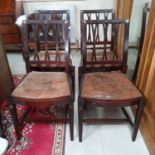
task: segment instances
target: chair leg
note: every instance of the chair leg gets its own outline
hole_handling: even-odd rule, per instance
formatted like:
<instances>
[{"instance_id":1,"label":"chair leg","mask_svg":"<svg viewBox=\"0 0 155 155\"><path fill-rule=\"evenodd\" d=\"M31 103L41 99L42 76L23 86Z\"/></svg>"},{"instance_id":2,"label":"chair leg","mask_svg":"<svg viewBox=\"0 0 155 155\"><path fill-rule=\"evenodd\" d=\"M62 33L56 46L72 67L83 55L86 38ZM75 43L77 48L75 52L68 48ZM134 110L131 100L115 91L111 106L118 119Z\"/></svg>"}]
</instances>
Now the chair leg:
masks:
<instances>
[{"instance_id":1,"label":"chair leg","mask_svg":"<svg viewBox=\"0 0 155 155\"><path fill-rule=\"evenodd\" d=\"M69 114L70 128L70 135L72 141L74 138L74 110L73 106L74 108L73 104L74 104L72 100L71 103L69 105Z\"/></svg>"},{"instance_id":2,"label":"chair leg","mask_svg":"<svg viewBox=\"0 0 155 155\"><path fill-rule=\"evenodd\" d=\"M2 122L1 111L0 113L0 133L2 133L2 137L5 137L4 130Z\"/></svg>"},{"instance_id":3,"label":"chair leg","mask_svg":"<svg viewBox=\"0 0 155 155\"><path fill-rule=\"evenodd\" d=\"M75 98L75 67L72 67L71 74L72 87L73 93Z\"/></svg>"},{"instance_id":4,"label":"chair leg","mask_svg":"<svg viewBox=\"0 0 155 155\"><path fill-rule=\"evenodd\" d=\"M143 111L144 111L144 108L146 103L145 98L142 98L138 104L137 107L135 119L133 130L132 140L135 141L136 139L137 134L141 119Z\"/></svg>"},{"instance_id":5,"label":"chair leg","mask_svg":"<svg viewBox=\"0 0 155 155\"><path fill-rule=\"evenodd\" d=\"M79 142L82 142L82 138L83 124L83 102L79 97L78 106L78 116L79 130Z\"/></svg>"},{"instance_id":6,"label":"chair leg","mask_svg":"<svg viewBox=\"0 0 155 155\"><path fill-rule=\"evenodd\" d=\"M16 106L13 102L14 101L10 98L8 98L10 112L12 117L13 122L16 134L18 141L20 139L20 135L19 126L18 119L17 115Z\"/></svg>"},{"instance_id":7,"label":"chair leg","mask_svg":"<svg viewBox=\"0 0 155 155\"><path fill-rule=\"evenodd\" d=\"M80 85L82 77L81 68L79 66L78 71L78 82L80 88Z\"/></svg>"}]
</instances>

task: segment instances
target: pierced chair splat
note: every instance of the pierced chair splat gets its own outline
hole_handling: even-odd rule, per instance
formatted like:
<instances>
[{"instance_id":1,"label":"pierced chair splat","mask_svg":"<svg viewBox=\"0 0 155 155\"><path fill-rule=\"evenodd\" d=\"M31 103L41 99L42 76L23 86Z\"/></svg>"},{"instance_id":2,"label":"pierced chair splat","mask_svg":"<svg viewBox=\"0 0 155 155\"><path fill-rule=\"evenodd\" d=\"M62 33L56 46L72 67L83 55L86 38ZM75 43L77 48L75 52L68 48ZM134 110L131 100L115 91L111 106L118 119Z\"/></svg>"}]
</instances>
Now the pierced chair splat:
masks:
<instances>
[{"instance_id":1,"label":"pierced chair splat","mask_svg":"<svg viewBox=\"0 0 155 155\"><path fill-rule=\"evenodd\" d=\"M107 20L115 19L115 13L113 9L101 9L97 10L81 10L80 14L81 36L81 49L83 48L82 45L83 46L82 42L83 38L82 22L83 20L87 21L91 21L95 20L97 21L102 20L106 21ZM86 39L88 40L86 40L89 44L90 45L86 47L91 50L92 50L93 42L92 38L93 39L91 27L93 25L88 25L87 31L88 37ZM100 33L99 30L99 25L96 24L95 28L96 30L96 37L95 39L99 41L101 36L98 34ZM110 43L109 41L109 44L104 48L111 48L112 50L113 46L113 38ZM79 79L81 78L82 62L83 62L82 59L80 64L79 71ZM87 54L87 58L88 56L90 60L92 56L92 54L88 52ZM95 52L96 56L101 57L100 52ZM81 50L81 56L83 59L84 54ZM106 27L106 24L104 28L105 30L109 27Z\"/></svg>"},{"instance_id":2,"label":"pierced chair splat","mask_svg":"<svg viewBox=\"0 0 155 155\"><path fill-rule=\"evenodd\" d=\"M125 74L127 70L128 45L129 27L129 21L123 20L102 20L82 21L82 54L83 52L82 61L82 68L81 70L82 76L80 84L80 91L78 101L79 130L79 141L82 142L82 137L83 123L119 123L126 122L130 123L133 128L132 140L135 141L140 123L140 122L145 105L145 97L127 77ZM126 118L107 119L89 118L84 118L84 107L88 106L97 107L101 107L120 108L123 112ZM137 107L134 124L126 111L125 107L129 107L131 106L135 106ZM124 45L122 49L120 49L118 39L120 35L120 30L122 27L124 30ZM91 33L91 39L89 39L89 33ZM111 46L111 42L113 42L112 49Z\"/></svg>"}]
</instances>

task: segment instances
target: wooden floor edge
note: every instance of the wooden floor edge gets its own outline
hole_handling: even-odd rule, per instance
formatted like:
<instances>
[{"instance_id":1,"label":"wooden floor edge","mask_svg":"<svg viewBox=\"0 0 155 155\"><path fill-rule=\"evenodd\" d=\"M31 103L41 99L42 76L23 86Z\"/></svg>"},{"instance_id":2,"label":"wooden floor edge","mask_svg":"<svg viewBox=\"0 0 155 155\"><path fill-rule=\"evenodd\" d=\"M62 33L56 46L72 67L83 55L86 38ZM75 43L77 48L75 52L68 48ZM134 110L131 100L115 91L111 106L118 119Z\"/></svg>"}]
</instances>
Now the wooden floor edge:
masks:
<instances>
[{"instance_id":1,"label":"wooden floor edge","mask_svg":"<svg viewBox=\"0 0 155 155\"><path fill-rule=\"evenodd\" d=\"M141 123L140 130L140 131L144 140L145 143L150 154L151 155L155 155L155 140L151 134L149 126L146 122L143 116Z\"/></svg>"},{"instance_id":2,"label":"wooden floor edge","mask_svg":"<svg viewBox=\"0 0 155 155\"><path fill-rule=\"evenodd\" d=\"M140 130L142 136L146 146L150 155L155 155L155 138L153 138L153 136L151 134L149 126L150 127L148 124L149 124L148 122L147 115L144 110L143 116L141 121ZM134 107L132 107L131 110L133 114L134 116L136 112L136 108Z\"/></svg>"}]
</instances>

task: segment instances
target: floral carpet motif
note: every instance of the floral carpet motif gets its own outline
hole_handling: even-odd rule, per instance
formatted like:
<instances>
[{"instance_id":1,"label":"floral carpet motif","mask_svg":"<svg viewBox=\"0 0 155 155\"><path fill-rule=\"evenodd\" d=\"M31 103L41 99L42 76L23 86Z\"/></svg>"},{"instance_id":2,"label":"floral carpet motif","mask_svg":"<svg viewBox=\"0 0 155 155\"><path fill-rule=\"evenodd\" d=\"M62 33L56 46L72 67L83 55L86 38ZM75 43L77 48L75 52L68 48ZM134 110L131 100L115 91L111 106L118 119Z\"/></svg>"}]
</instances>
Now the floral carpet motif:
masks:
<instances>
[{"instance_id":1,"label":"floral carpet motif","mask_svg":"<svg viewBox=\"0 0 155 155\"><path fill-rule=\"evenodd\" d=\"M65 116L65 108L63 107L51 107L53 106L46 108L36 108L32 109L26 120L23 125L22 132L21 130L22 136L20 140L16 140L16 136L12 122L11 116L9 111L7 102L4 102L2 106L2 121L6 130L6 138L8 139L9 143L9 147L7 152L6 155L63 155L64 151L64 146L65 128L65 124L61 123L54 123L53 120L60 118L64 118ZM26 110L28 108L25 106L18 106L17 109L18 116L21 117ZM19 83L22 76L17 76L13 78L16 86Z\"/></svg>"}]
</instances>

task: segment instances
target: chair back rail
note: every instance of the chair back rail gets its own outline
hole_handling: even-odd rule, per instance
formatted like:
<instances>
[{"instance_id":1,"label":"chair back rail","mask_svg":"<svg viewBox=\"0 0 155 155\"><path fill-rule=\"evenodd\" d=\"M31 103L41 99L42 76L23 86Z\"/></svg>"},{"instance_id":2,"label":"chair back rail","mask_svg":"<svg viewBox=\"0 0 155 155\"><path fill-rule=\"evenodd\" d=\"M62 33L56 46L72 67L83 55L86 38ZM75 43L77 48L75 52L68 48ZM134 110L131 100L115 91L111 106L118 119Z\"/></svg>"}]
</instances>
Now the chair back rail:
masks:
<instances>
[{"instance_id":1,"label":"chair back rail","mask_svg":"<svg viewBox=\"0 0 155 155\"><path fill-rule=\"evenodd\" d=\"M103 20L114 19L115 17L115 13L113 9L100 9L98 10L81 10L80 14L81 18L81 23L83 19L84 20L89 20L87 21L94 20Z\"/></svg>"}]
</instances>

